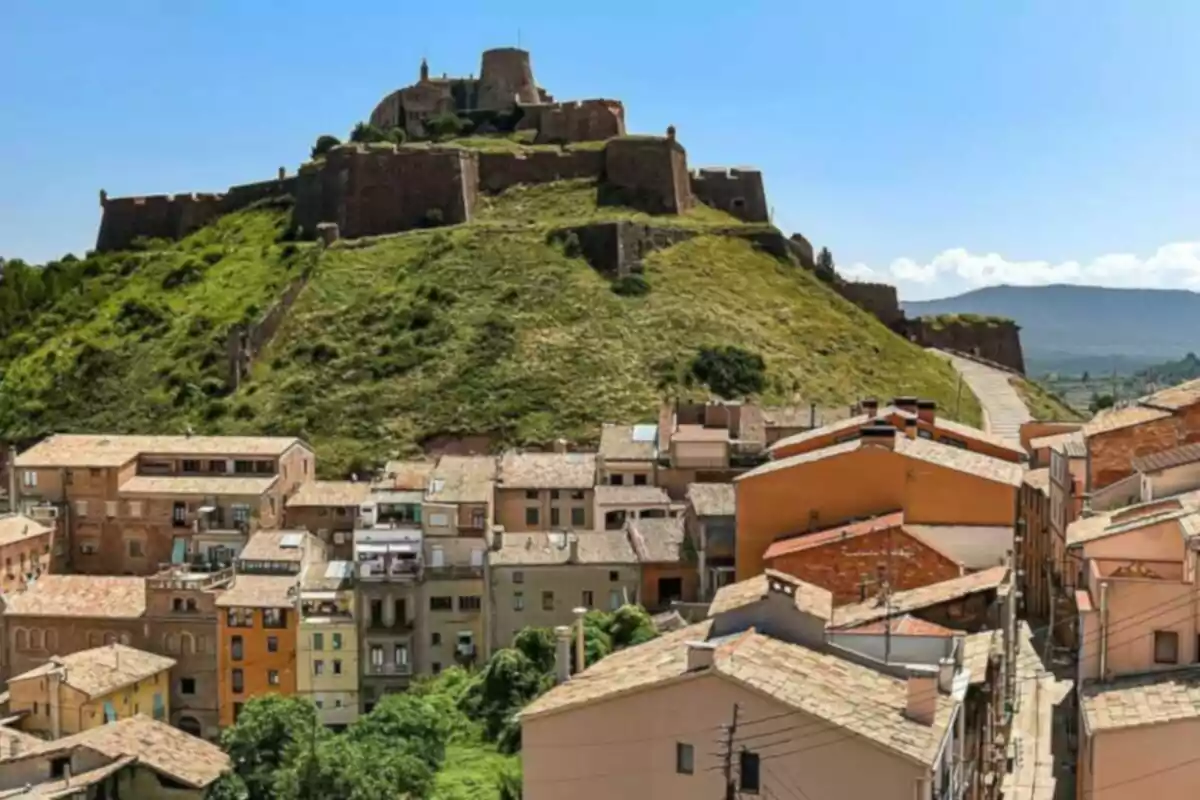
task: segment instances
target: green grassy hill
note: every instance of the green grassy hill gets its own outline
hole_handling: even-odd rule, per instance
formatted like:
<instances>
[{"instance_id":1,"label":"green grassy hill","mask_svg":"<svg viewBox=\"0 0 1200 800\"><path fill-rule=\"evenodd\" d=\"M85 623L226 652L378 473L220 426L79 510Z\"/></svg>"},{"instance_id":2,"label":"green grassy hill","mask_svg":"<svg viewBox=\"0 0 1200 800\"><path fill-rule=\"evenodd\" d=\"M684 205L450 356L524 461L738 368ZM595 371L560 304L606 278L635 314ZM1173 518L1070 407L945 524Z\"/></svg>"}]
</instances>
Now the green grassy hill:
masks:
<instances>
[{"instance_id":1,"label":"green grassy hill","mask_svg":"<svg viewBox=\"0 0 1200 800\"><path fill-rule=\"evenodd\" d=\"M597 206L595 185L571 181L513 190L487 201L476 223L340 244L330 249L278 241L287 221L284 210L266 208L232 215L176 244L152 243L147 251L91 257L84 281L21 332L0 342L0 437L28 439L56 430L162 431L255 432L302 435L316 446L326 475L358 470L393 454L412 452L431 434L491 433L504 443L542 444L562 435L578 442L595 441L601 422L651 420L662 397L704 394L685 377L699 346L734 345L762 356L767 366L763 401L843 404L865 395L919 394L952 408L957 380L949 364L894 335L813 277L737 239L702 233L737 221L704 206L685 217L661 221L697 228L703 235L647 257L645 296L621 296L583 260L546 241L549 228L571 221L644 217L628 209ZM307 271L310 281L249 380L228 397L223 390L225 336L232 324L259 316L295 277ZM978 424L980 409L972 396L962 404L962 419Z\"/></svg>"}]
</instances>

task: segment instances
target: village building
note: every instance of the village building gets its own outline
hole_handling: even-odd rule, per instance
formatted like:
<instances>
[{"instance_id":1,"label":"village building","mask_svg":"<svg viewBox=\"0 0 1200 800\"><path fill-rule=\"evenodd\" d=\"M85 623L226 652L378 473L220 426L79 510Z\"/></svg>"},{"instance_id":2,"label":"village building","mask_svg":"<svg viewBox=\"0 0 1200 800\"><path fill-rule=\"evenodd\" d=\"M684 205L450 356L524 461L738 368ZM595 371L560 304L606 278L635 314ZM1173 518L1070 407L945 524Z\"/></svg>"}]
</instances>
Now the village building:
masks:
<instances>
[{"instance_id":1,"label":"village building","mask_svg":"<svg viewBox=\"0 0 1200 800\"><path fill-rule=\"evenodd\" d=\"M657 486L658 453L657 448L658 430L655 424L624 425L604 424L601 431L597 457L598 475L596 485L627 486Z\"/></svg>"},{"instance_id":2,"label":"village building","mask_svg":"<svg viewBox=\"0 0 1200 800\"><path fill-rule=\"evenodd\" d=\"M642 581L638 601L652 613L669 610L674 602L695 603L698 599L699 574L696 565L694 541L688 539L684 520L681 516L634 519L626 523L626 532L640 564Z\"/></svg>"},{"instance_id":3,"label":"village building","mask_svg":"<svg viewBox=\"0 0 1200 800\"><path fill-rule=\"evenodd\" d=\"M730 483L692 483L686 489L685 523L689 539L695 543L698 580L698 600L708 602L719 588L735 581L736 499L734 485Z\"/></svg>"},{"instance_id":4,"label":"village building","mask_svg":"<svg viewBox=\"0 0 1200 800\"><path fill-rule=\"evenodd\" d=\"M495 522L507 531L593 530L594 526L594 509L597 459L594 453L568 453L561 447L556 453L535 453L507 452L500 459L495 489Z\"/></svg>"},{"instance_id":5,"label":"village building","mask_svg":"<svg viewBox=\"0 0 1200 800\"><path fill-rule=\"evenodd\" d=\"M218 611L218 680L220 725L225 728L235 723L244 705L251 697L271 693L294 695L297 689L297 649L299 576L295 574L238 574L216 600Z\"/></svg>"},{"instance_id":6,"label":"village building","mask_svg":"<svg viewBox=\"0 0 1200 800\"><path fill-rule=\"evenodd\" d=\"M53 527L21 514L0 515L0 563L4 564L0 575L0 592L7 594L23 589L30 582L51 571L55 559L54 548L61 548L61 540L56 541Z\"/></svg>"},{"instance_id":7,"label":"village building","mask_svg":"<svg viewBox=\"0 0 1200 800\"><path fill-rule=\"evenodd\" d=\"M306 567L300 586L297 644L296 690L298 695L313 701L322 724L339 731L352 723L359 717L359 647L357 623L355 618L354 565L348 561L315 562Z\"/></svg>"},{"instance_id":8,"label":"village building","mask_svg":"<svg viewBox=\"0 0 1200 800\"><path fill-rule=\"evenodd\" d=\"M360 506L368 500L371 492L371 485L364 482L334 481L310 481L300 486L287 500L284 519L287 528L295 530L306 530L316 535L326 544L331 558L349 560L353 554L353 533L358 519Z\"/></svg>"}]
</instances>

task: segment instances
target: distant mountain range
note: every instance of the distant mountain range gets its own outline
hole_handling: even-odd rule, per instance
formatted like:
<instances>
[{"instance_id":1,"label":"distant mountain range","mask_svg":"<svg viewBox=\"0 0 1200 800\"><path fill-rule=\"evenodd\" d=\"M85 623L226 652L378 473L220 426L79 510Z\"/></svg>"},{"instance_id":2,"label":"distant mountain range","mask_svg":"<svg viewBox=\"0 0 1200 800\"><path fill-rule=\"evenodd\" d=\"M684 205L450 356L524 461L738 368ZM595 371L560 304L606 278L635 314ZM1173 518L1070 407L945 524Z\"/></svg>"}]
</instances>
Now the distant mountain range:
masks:
<instances>
[{"instance_id":1,"label":"distant mountain range","mask_svg":"<svg viewBox=\"0 0 1200 800\"><path fill-rule=\"evenodd\" d=\"M1021 337L1028 373L1035 375L1052 372L1132 373L1151 364L1176 359L1200 348L1200 294L1184 290L1124 289L1066 285L1051 285L1034 287L1000 286L981 288L947 299L901 303L908 316L962 313L1002 316L1014 319L1021 327Z\"/></svg>"}]
</instances>

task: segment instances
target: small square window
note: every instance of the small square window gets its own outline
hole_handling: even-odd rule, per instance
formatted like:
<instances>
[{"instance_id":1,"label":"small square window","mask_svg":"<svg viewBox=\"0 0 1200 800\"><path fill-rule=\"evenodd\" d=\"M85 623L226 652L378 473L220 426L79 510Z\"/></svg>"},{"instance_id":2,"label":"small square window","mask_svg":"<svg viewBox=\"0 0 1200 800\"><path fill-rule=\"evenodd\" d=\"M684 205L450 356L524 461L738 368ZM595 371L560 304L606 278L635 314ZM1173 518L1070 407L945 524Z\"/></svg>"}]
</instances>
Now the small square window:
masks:
<instances>
[{"instance_id":1,"label":"small square window","mask_svg":"<svg viewBox=\"0 0 1200 800\"><path fill-rule=\"evenodd\" d=\"M538 490L525 490L525 498L528 500L538 500Z\"/></svg>"},{"instance_id":2,"label":"small square window","mask_svg":"<svg viewBox=\"0 0 1200 800\"><path fill-rule=\"evenodd\" d=\"M571 510L571 525L575 528L583 528L586 524L586 510L581 507L573 507Z\"/></svg>"},{"instance_id":3,"label":"small square window","mask_svg":"<svg viewBox=\"0 0 1200 800\"><path fill-rule=\"evenodd\" d=\"M268 681L269 685L274 686L278 686L280 682L280 676L278 670L268 670Z\"/></svg>"},{"instance_id":4,"label":"small square window","mask_svg":"<svg viewBox=\"0 0 1200 800\"><path fill-rule=\"evenodd\" d=\"M441 643L441 633L436 631L431 633L431 645L435 646L439 646Z\"/></svg>"},{"instance_id":5,"label":"small square window","mask_svg":"<svg viewBox=\"0 0 1200 800\"><path fill-rule=\"evenodd\" d=\"M1157 664L1177 664L1179 659L1179 636L1177 632L1171 631L1154 631L1154 659Z\"/></svg>"},{"instance_id":6,"label":"small square window","mask_svg":"<svg viewBox=\"0 0 1200 800\"><path fill-rule=\"evenodd\" d=\"M180 693L184 695L194 695L196 692L196 684L194 678L185 678L180 678Z\"/></svg>"},{"instance_id":7,"label":"small square window","mask_svg":"<svg viewBox=\"0 0 1200 800\"><path fill-rule=\"evenodd\" d=\"M515 584L522 584L524 581L524 575L523 571L517 570L512 573L512 582Z\"/></svg>"},{"instance_id":8,"label":"small square window","mask_svg":"<svg viewBox=\"0 0 1200 800\"><path fill-rule=\"evenodd\" d=\"M611 570L609 573L609 582L618 582L620 579L620 575L619 571L615 570Z\"/></svg>"},{"instance_id":9,"label":"small square window","mask_svg":"<svg viewBox=\"0 0 1200 800\"><path fill-rule=\"evenodd\" d=\"M594 604L594 593L590 590L582 590L582 605L586 608L592 608Z\"/></svg>"},{"instance_id":10,"label":"small square window","mask_svg":"<svg viewBox=\"0 0 1200 800\"><path fill-rule=\"evenodd\" d=\"M609 476L609 484L615 486L619 486L623 485L624 476L620 473L616 473Z\"/></svg>"},{"instance_id":11,"label":"small square window","mask_svg":"<svg viewBox=\"0 0 1200 800\"><path fill-rule=\"evenodd\" d=\"M539 523L539 509L535 507L525 508L525 524L528 526L537 526Z\"/></svg>"},{"instance_id":12,"label":"small square window","mask_svg":"<svg viewBox=\"0 0 1200 800\"><path fill-rule=\"evenodd\" d=\"M278 652L279 642L278 637L274 636L267 636L267 648L268 652L274 653Z\"/></svg>"},{"instance_id":13,"label":"small square window","mask_svg":"<svg viewBox=\"0 0 1200 800\"><path fill-rule=\"evenodd\" d=\"M647 485L647 476L641 473L633 474L633 484L636 486L642 486Z\"/></svg>"},{"instance_id":14,"label":"small square window","mask_svg":"<svg viewBox=\"0 0 1200 800\"><path fill-rule=\"evenodd\" d=\"M548 611L553 611L555 607L554 595L553 591L542 591L542 609Z\"/></svg>"},{"instance_id":15,"label":"small square window","mask_svg":"<svg viewBox=\"0 0 1200 800\"><path fill-rule=\"evenodd\" d=\"M694 746L688 743L676 742L676 770L677 774L691 775L694 774Z\"/></svg>"},{"instance_id":16,"label":"small square window","mask_svg":"<svg viewBox=\"0 0 1200 800\"><path fill-rule=\"evenodd\" d=\"M518 591L513 593L513 609L516 611L522 611L525 607L523 592Z\"/></svg>"}]
</instances>

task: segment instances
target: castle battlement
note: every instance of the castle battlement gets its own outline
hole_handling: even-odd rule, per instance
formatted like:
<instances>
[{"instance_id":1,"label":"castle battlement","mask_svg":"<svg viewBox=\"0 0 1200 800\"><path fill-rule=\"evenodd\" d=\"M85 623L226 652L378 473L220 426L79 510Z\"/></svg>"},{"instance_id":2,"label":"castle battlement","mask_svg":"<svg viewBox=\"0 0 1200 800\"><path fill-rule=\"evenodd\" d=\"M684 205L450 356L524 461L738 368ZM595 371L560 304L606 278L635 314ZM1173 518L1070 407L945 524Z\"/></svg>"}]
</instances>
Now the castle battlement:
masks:
<instances>
[{"instance_id":1,"label":"castle battlement","mask_svg":"<svg viewBox=\"0 0 1200 800\"><path fill-rule=\"evenodd\" d=\"M761 180L762 174L760 169L749 167L702 167L691 171L690 175L693 180L738 180L742 179Z\"/></svg>"}]
</instances>

